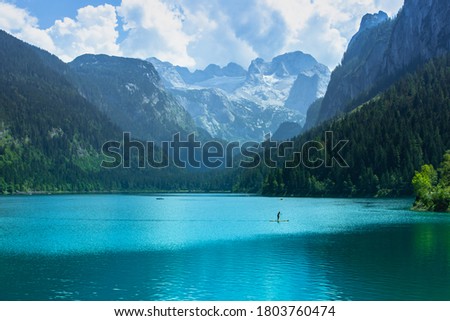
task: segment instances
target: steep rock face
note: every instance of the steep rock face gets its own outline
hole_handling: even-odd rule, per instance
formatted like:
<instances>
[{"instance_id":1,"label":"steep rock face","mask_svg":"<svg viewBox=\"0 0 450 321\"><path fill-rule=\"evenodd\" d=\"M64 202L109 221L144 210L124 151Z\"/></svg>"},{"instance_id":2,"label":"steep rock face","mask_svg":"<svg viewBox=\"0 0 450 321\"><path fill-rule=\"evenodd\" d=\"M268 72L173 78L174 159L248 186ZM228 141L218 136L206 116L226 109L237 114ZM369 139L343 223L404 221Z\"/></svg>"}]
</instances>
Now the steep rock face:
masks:
<instances>
[{"instance_id":1,"label":"steep rock face","mask_svg":"<svg viewBox=\"0 0 450 321\"><path fill-rule=\"evenodd\" d=\"M384 59L383 54L387 50L389 43L389 38L392 27L392 21L387 19L387 16L383 11L373 15L367 15L363 17L360 29L350 42L347 50L342 60L342 64L333 71L321 108L318 114L317 121L320 122L330 118L344 111L347 105L363 93L371 89L376 81L380 78L381 66ZM311 119L307 119L305 128L309 128L316 124Z\"/></svg>"},{"instance_id":2,"label":"steep rock face","mask_svg":"<svg viewBox=\"0 0 450 321\"><path fill-rule=\"evenodd\" d=\"M324 98L322 97L313 102L308 109L306 119L307 119L305 124L302 129L302 132L304 132L311 128L313 126L310 124L314 124L318 123L319 116Z\"/></svg>"},{"instance_id":3,"label":"steep rock face","mask_svg":"<svg viewBox=\"0 0 450 321\"><path fill-rule=\"evenodd\" d=\"M300 74L295 81L292 87L288 98L285 103L286 107L298 110L306 115L307 109L312 102L317 98L315 90L319 84L319 77L316 75L309 76L302 74Z\"/></svg>"},{"instance_id":4,"label":"steep rock face","mask_svg":"<svg viewBox=\"0 0 450 321\"><path fill-rule=\"evenodd\" d=\"M415 0L405 0L405 4L394 20L386 19L386 15L381 12L374 15L366 15L362 20L360 30L352 39L345 54L341 65L334 70L316 122L308 118L305 127L309 128L340 113L350 111L361 103L371 98L390 85L407 70L412 69L434 57L442 55L450 51L450 2L446 0L431 0L427 1Z\"/></svg>"},{"instance_id":5,"label":"steep rock face","mask_svg":"<svg viewBox=\"0 0 450 321\"><path fill-rule=\"evenodd\" d=\"M372 14L368 14L364 15L361 21L360 25L359 34L366 30L376 27L390 18L388 16L385 12L381 11L377 12L379 13Z\"/></svg>"},{"instance_id":6,"label":"steep rock face","mask_svg":"<svg viewBox=\"0 0 450 321\"><path fill-rule=\"evenodd\" d=\"M298 111L306 116L309 107L315 100L325 95L329 80L330 73L327 67L319 65L317 65L312 70L305 72L299 74L290 90L289 95L285 102L285 107Z\"/></svg>"},{"instance_id":7,"label":"steep rock face","mask_svg":"<svg viewBox=\"0 0 450 321\"><path fill-rule=\"evenodd\" d=\"M76 77L73 79L79 89L80 93L107 115L115 123L125 131L131 132L133 136L142 139L164 140L170 138L175 132L187 133L195 131L196 127L191 117L161 85L159 75L151 63L136 59L113 57L102 55L82 55L69 64Z\"/></svg>"},{"instance_id":8,"label":"steep rock face","mask_svg":"<svg viewBox=\"0 0 450 321\"><path fill-rule=\"evenodd\" d=\"M444 54L450 50L450 2L446 0L430 0L426 1L418 0L406 0L404 6L398 15L392 34L389 48L386 55L384 68L389 75L394 74L413 63L420 63Z\"/></svg>"},{"instance_id":9,"label":"steep rock face","mask_svg":"<svg viewBox=\"0 0 450 321\"><path fill-rule=\"evenodd\" d=\"M263 108L259 105L247 100L238 98L231 96L221 89L181 89L179 88L170 90L178 100L181 105L191 114L197 126L205 130L213 137L230 141L233 140L248 140L259 141L263 139L265 133L274 132L285 119L299 121L300 116L294 111L287 109L283 109Z\"/></svg>"},{"instance_id":10,"label":"steep rock face","mask_svg":"<svg viewBox=\"0 0 450 321\"><path fill-rule=\"evenodd\" d=\"M157 70L160 77L163 85L167 88L176 87L185 87L186 83L182 77L171 64L167 62L163 62L155 58L150 58L146 60L151 63L155 68Z\"/></svg>"},{"instance_id":11,"label":"steep rock face","mask_svg":"<svg viewBox=\"0 0 450 321\"><path fill-rule=\"evenodd\" d=\"M327 67L319 63L310 55L297 51L275 57L272 61L266 62L260 58L253 60L248 69L247 78L244 84L234 92L237 96L252 100L257 103L263 106L276 106L280 108L286 107L291 108L297 111L307 109L305 102L297 101L298 97L305 93L309 96L315 96L313 100L323 95L329 80L330 73ZM302 82L310 89L307 91L303 88L299 88ZM301 78L295 87L293 86L298 77ZM319 80L315 83L314 76L317 76ZM287 106L285 102L291 97ZM306 103L312 99L305 99ZM309 77L308 82L304 76Z\"/></svg>"},{"instance_id":12,"label":"steep rock face","mask_svg":"<svg viewBox=\"0 0 450 321\"><path fill-rule=\"evenodd\" d=\"M238 122L234 124L236 119L233 113L234 106L229 100L226 95L219 90L213 89L194 89L190 90L180 89L173 89L172 92L181 104L190 114L198 126L206 130L214 137L219 137L227 139L235 138L233 134L239 132L239 128L234 128L233 124L236 125L242 129L244 124Z\"/></svg>"}]
</instances>

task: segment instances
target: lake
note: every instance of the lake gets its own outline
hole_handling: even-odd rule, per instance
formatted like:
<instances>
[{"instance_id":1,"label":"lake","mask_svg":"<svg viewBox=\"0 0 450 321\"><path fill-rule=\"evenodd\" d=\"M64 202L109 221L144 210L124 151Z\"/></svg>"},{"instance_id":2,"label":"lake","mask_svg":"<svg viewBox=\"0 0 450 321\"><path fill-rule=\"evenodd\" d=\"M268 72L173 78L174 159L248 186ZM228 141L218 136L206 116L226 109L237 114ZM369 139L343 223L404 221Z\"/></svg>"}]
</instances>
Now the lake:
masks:
<instances>
[{"instance_id":1,"label":"lake","mask_svg":"<svg viewBox=\"0 0 450 321\"><path fill-rule=\"evenodd\" d=\"M296 300L450 300L450 214L410 212L411 199L347 199L269 198L245 195L211 194L154 194L148 195L82 195L18 196L0 197L0 300ZM273 222L279 210L284 222Z\"/></svg>"}]
</instances>

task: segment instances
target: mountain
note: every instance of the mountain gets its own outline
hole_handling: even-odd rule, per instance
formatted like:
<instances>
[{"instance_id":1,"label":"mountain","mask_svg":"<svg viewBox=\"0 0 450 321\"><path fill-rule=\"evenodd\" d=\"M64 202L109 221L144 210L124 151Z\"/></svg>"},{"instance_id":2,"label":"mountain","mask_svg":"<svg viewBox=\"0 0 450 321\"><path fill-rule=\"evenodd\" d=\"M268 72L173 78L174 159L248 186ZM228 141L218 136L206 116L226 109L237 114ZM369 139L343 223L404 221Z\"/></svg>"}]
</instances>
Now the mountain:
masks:
<instances>
[{"instance_id":1,"label":"mountain","mask_svg":"<svg viewBox=\"0 0 450 321\"><path fill-rule=\"evenodd\" d=\"M107 191L216 190L229 190L229 179L220 173L187 171L176 168L170 163L168 168L154 169L147 166L145 169L137 168L137 161L146 157L153 157L153 150L147 150L145 155L132 153L131 158L132 168L124 168L106 169L101 166L103 160L110 162L102 153L102 146L109 141L121 142L123 130L111 121L111 116L107 115L80 93L87 85L92 85L91 99L98 97L109 103L109 97L95 96L109 94L116 99L125 99L127 91L133 100L140 96L131 94L129 89L139 91L130 84L124 88L120 85L129 77L129 73L136 73L136 66L142 66L142 73L149 75L144 77L136 77L135 85L144 88L139 94L149 93L146 89L156 85L157 75L149 63L103 56L90 56L80 57L77 61L95 65L94 71L99 75L90 74L93 80L88 83L83 72L90 73L81 66L80 74L73 71L73 67L66 64L47 52L23 42L0 30L0 194L23 192L66 192ZM164 98L170 94L157 92L154 96ZM113 79L117 72L114 67L118 68L124 75ZM151 84L141 84L144 78ZM111 89L101 91L109 85ZM156 128L149 128L151 134ZM160 150L156 149L158 155Z\"/></svg>"},{"instance_id":2,"label":"mountain","mask_svg":"<svg viewBox=\"0 0 450 321\"><path fill-rule=\"evenodd\" d=\"M329 79L330 73L327 67L317 62L312 56L299 52L293 52L276 57L269 63L260 58L253 60L247 71L233 62L222 68L216 65L210 65L203 70L189 71L186 67L173 66L169 63L160 61L154 57L147 60L153 64L160 75L163 83L177 99L180 104L191 114L195 121L196 125L206 130L211 136L229 140L238 140L247 139L259 141L263 137L264 133L276 131L281 123L288 121L303 124L308 106L318 98L324 95Z\"/></svg>"},{"instance_id":3,"label":"mountain","mask_svg":"<svg viewBox=\"0 0 450 321\"><path fill-rule=\"evenodd\" d=\"M157 71L161 81L163 85L167 88L179 87L183 88L187 85L181 75L173 65L167 62L163 62L155 58L150 58L146 61L150 62Z\"/></svg>"},{"instance_id":4,"label":"mountain","mask_svg":"<svg viewBox=\"0 0 450 321\"><path fill-rule=\"evenodd\" d=\"M321 97L311 104L308 109L306 118L307 120L305 124L302 129L302 133L308 130L314 124L318 123L319 113L320 113L323 101L323 97Z\"/></svg>"},{"instance_id":5,"label":"mountain","mask_svg":"<svg viewBox=\"0 0 450 321\"><path fill-rule=\"evenodd\" d=\"M171 89L173 94L192 116L198 126L204 129L213 137L230 141L235 140L245 140L262 141L264 133L273 132L277 129L279 124L286 120L298 120L299 114L288 109L282 109L264 108L249 100L241 99L228 95L225 91L218 89Z\"/></svg>"},{"instance_id":6,"label":"mountain","mask_svg":"<svg viewBox=\"0 0 450 321\"><path fill-rule=\"evenodd\" d=\"M320 77L319 74L322 73L326 74L326 70L322 70L317 73L312 72L308 73L300 73L292 86L288 97L285 102L285 106L291 109L296 110L305 115L307 114L308 109L313 102L325 95L326 90L328 83L328 78Z\"/></svg>"},{"instance_id":7,"label":"mountain","mask_svg":"<svg viewBox=\"0 0 450 321\"><path fill-rule=\"evenodd\" d=\"M213 64L208 65L204 70L197 70L192 73L185 67L175 67L178 72L185 82L185 83L193 85L194 84L199 83L215 78L226 77L228 78L243 77L246 75L246 71L239 65L235 63L229 63L228 65L222 68L220 66Z\"/></svg>"},{"instance_id":8,"label":"mountain","mask_svg":"<svg viewBox=\"0 0 450 321\"><path fill-rule=\"evenodd\" d=\"M429 59L443 55L450 51L450 23L448 19L450 12L450 3L445 0L431 0L427 1L407 0L395 19L390 20L384 12L364 16L361 22L360 29L350 42L341 64L332 73L330 82L317 118L317 122L307 119L306 128L309 128L334 116L351 110L386 89L409 70L414 70Z\"/></svg>"},{"instance_id":9,"label":"mountain","mask_svg":"<svg viewBox=\"0 0 450 321\"><path fill-rule=\"evenodd\" d=\"M413 64L422 63L432 58L447 54L450 50L450 22L448 18L450 14L450 5L449 1L443 0L430 0L426 1L416 0L406 0L404 5L397 17L393 30L388 50L385 55L385 64L384 69L389 75L393 75L398 72L403 70Z\"/></svg>"},{"instance_id":10,"label":"mountain","mask_svg":"<svg viewBox=\"0 0 450 321\"><path fill-rule=\"evenodd\" d=\"M246 71L239 65L234 63L230 63L226 66L222 68L217 65L211 64L206 67L205 70L198 70L191 72L187 67L174 66L167 62L163 62L154 57L147 59L156 69L161 77L162 81L166 88L175 88L179 89L194 88L194 89L207 88L221 89L231 93L245 81Z\"/></svg>"},{"instance_id":11,"label":"mountain","mask_svg":"<svg viewBox=\"0 0 450 321\"><path fill-rule=\"evenodd\" d=\"M301 133L303 127L296 123L290 122L283 122L279 127L272 137L272 140L277 141L285 141L289 139L291 139L297 136Z\"/></svg>"},{"instance_id":12,"label":"mountain","mask_svg":"<svg viewBox=\"0 0 450 321\"><path fill-rule=\"evenodd\" d=\"M146 140L154 140L158 141L170 139L174 133L188 134L196 131L196 127L191 117L186 111L164 88L160 82L160 77L151 63L137 59L114 57L103 55L83 55L70 62L69 66L74 75L74 82L83 96L103 112L124 131L131 132L134 137Z\"/></svg>"},{"instance_id":13,"label":"mountain","mask_svg":"<svg viewBox=\"0 0 450 321\"><path fill-rule=\"evenodd\" d=\"M330 77L330 73L327 67L319 63L310 55L298 51L281 55L274 58L269 63L260 58L253 60L248 69L246 82L236 90L236 95L245 98L250 99L263 106L287 107L303 112L304 116L308 106L316 99L324 95ZM302 98L303 94L306 94L306 98ZM309 98L314 95L314 99ZM301 97L302 100L296 100Z\"/></svg>"},{"instance_id":14,"label":"mountain","mask_svg":"<svg viewBox=\"0 0 450 321\"><path fill-rule=\"evenodd\" d=\"M292 160L292 152L303 152L302 146L307 142L324 142L324 133L330 130L333 134L333 141L329 146L338 146L339 139L349 141L339 153L348 165L335 161L327 166L323 165L316 168L309 168L303 163L294 168L281 167L274 169L269 169L262 166L251 171L236 171L234 185L236 191L242 192L246 191L261 192L266 195L365 197L406 196L412 195L413 191L411 182L415 172L424 164L431 164L436 167L441 163L445 151L450 149L450 53L445 56L433 59L413 72L407 73L386 90L367 102L357 107L351 112L324 122L299 136L294 141L295 148L289 153L287 159ZM302 159L331 159L338 152L328 148L327 153L323 149L314 151L312 155Z\"/></svg>"},{"instance_id":15,"label":"mountain","mask_svg":"<svg viewBox=\"0 0 450 321\"><path fill-rule=\"evenodd\" d=\"M307 119L305 128L310 128L316 124L330 118L339 113L344 112L347 107L352 101L372 88L377 82L380 77L380 67L383 63L384 58L383 56L389 45L389 36L392 30L393 22L389 19L385 13L380 11L378 14L368 14L363 17L359 31L353 36L343 57L341 64L332 73L328 88L315 122L311 119Z\"/></svg>"},{"instance_id":16,"label":"mountain","mask_svg":"<svg viewBox=\"0 0 450 321\"><path fill-rule=\"evenodd\" d=\"M25 43L0 30L0 193L13 192L20 190L90 190L98 188L101 175L99 171L100 158L100 148L104 142L121 137L119 128L111 123L106 116L79 94L77 90L64 75L59 73L67 70L66 65L53 55ZM108 184L106 178L103 183Z\"/></svg>"}]
</instances>

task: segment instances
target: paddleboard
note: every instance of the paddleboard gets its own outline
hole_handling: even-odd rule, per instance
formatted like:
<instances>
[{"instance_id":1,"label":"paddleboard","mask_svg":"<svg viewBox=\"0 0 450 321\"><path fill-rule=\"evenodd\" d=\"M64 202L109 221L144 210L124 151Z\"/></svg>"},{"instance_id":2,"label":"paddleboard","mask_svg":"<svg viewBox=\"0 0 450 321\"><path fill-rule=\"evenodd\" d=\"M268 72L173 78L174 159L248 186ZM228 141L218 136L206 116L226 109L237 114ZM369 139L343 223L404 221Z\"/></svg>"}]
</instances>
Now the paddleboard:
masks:
<instances>
[{"instance_id":1,"label":"paddleboard","mask_svg":"<svg viewBox=\"0 0 450 321\"><path fill-rule=\"evenodd\" d=\"M289 222L289 220L270 220L270 222Z\"/></svg>"}]
</instances>

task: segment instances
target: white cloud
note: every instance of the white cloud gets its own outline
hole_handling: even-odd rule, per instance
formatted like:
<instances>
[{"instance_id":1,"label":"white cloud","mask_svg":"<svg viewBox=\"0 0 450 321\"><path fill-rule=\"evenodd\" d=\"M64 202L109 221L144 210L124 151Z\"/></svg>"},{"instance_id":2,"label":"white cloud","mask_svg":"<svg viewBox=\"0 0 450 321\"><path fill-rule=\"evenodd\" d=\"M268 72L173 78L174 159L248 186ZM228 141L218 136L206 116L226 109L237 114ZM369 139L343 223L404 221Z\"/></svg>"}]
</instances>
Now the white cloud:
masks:
<instances>
[{"instance_id":1,"label":"white cloud","mask_svg":"<svg viewBox=\"0 0 450 321\"><path fill-rule=\"evenodd\" d=\"M78 9L77 15L75 19L67 18L55 21L55 24L47 30L57 47L54 52L63 60L68 61L84 53L99 54L122 55L119 46L116 42L119 36L117 29L117 19L115 9L113 6L106 4L96 7L88 6Z\"/></svg>"},{"instance_id":2,"label":"white cloud","mask_svg":"<svg viewBox=\"0 0 450 321\"><path fill-rule=\"evenodd\" d=\"M184 30L193 37L187 47L187 51L191 57L195 57L196 67L203 68L212 62L223 66L232 61L237 63L246 64L258 55L248 41L237 36L235 31L229 21L230 17L219 10L210 10L215 7L209 8L206 6L197 6L199 7L184 8L185 17Z\"/></svg>"},{"instance_id":3,"label":"white cloud","mask_svg":"<svg viewBox=\"0 0 450 321\"><path fill-rule=\"evenodd\" d=\"M310 0L266 0L266 3L274 10L280 12L288 26L287 31L284 36L286 41L281 51L302 50L311 54L321 62L327 64L331 69L340 61L350 39L357 32L361 18L364 14L377 12L381 10L385 11L391 16L395 15L401 6L403 2L402 0L322 0L318 1Z\"/></svg>"},{"instance_id":4,"label":"white cloud","mask_svg":"<svg viewBox=\"0 0 450 321\"><path fill-rule=\"evenodd\" d=\"M171 6L159 0L123 0L121 4L117 9L118 14L123 20L123 27L127 35L124 41L120 44L124 54L131 57L146 58L153 56L178 64L187 66L191 66L195 65L195 61L187 52L187 48L192 39L192 36L183 31L183 25L184 16L179 7Z\"/></svg>"},{"instance_id":5,"label":"white cloud","mask_svg":"<svg viewBox=\"0 0 450 321\"><path fill-rule=\"evenodd\" d=\"M399 9L403 6L404 0L375 0L375 7L380 8L384 11L390 16L394 16L398 13Z\"/></svg>"},{"instance_id":6,"label":"white cloud","mask_svg":"<svg viewBox=\"0 0 450 321\"><path fill-rule=\"evenodd\" d=\"M39 29L38 23L38 19L29 14L26 10L17 7L11 4L4 2L0 2L0 28L20 39L49 51L54 52L55 46L50 36L43 30Z\"/></svg>"},{"instance_id":7,"label":"white cloud","mask_svg":"<svg viewBox=\"0 0 450 321\"><path fill-rule=\"evenodd\" d=\"M227 15L227 27L232 31L236 38L246 42L260 57L268 59L273 57L273 49L282 46L284 41L283 36L286 30L286 25L282 17L278 12L273 10L262 1L254 0L241 1L235 0L224 3L219 1L220 5L209 13L214 17L215 12L222 12Z\"/></svg>"},{"instance_id":8,"label":"white cloud","mask_svg":"<svg viewBox=\"0 0 450 321\"><path fill-rule=\"evenodd\" d=\"M62 20L57 20L53 26L45 30L39 28L37 18L30 15L27 11L12 4L4 2L0 2L0 28L8 32L24 41L28 42L59 56L63 61L69 61L81 54L90 53L96 54L101 53L116 55L121 55L120 49L116 42L119 35L116 29L117 25L117 19L114 6L108 5L104 5L96 7L90 6L78 9L77 15L76 19L66 18Z\"/></svg>"},{"instance_id":9,"label":"white cloud","mask_svg":"<svg viewBox=\"0 0 450 321\"><path fill-rule=\"evenodd\" d=\"M122 0L120 6L114 7L108 4L95 7L89 6L79 9L76 17L59 19L47 30L40 29L36 18L32 16L25 10L0 0L0 27L25 41L29 42L58 55L62 59L67 61L85 53L120 55L141 58L155 57L183 66L202 68L211 63L223 65L231 61L239 63L245 67L256 57L270 59L276 55L290 51L301 50L314 56L321 62L332 68L340 61L348 43L353 35L358 29L360 20L365 13L383 10L393 16L401 6L404 0L225 0ZM118 27L118 18L122 23L122 28Z\"/></svg>"},{"instance_id":10,"label":"white cloud","mask_svg":"<svg viewBox=\"0 0 450 321\"><path fill-rule=\"evenodd\" d=\"M395 14L401 6L403 0L267 0L263 1L251 0L244 1L238 0L221 1L217 0L198 0L194 1L182 0L166 0L165 8L172 7L180 8L182 18L177 21L176 29L183 33L188 40L182 43L189 57L195 58L195 66L203 68L209 63L214 63L223 65L230 61L238 62L245 67L256 57L261 57L267 60L277 55L290 51L300 50L310 53L320 61L332 68L340 61L350 39L358 29L360 21L363 15L369 12L385 11L391 16ZM179 48L180 58L184 56L185 51ZM180 59L171 62L179 63ZM164 0L155 0L159 3Z\"/></svg>"}]
</instances>

